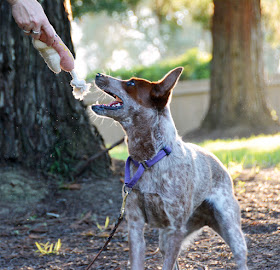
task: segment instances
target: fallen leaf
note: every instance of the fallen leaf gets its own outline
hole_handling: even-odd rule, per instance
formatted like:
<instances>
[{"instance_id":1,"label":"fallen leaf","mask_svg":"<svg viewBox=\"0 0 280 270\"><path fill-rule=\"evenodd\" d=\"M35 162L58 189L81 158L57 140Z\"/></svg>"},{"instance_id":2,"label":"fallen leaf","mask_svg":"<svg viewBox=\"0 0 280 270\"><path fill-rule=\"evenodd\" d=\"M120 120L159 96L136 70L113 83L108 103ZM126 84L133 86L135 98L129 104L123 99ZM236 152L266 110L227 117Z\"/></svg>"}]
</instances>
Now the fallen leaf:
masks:
<instances>
[{"instance_id":1,"label":"fallen leaf","mask_svg":"<svg viewBox=\"0 0 280 270\"><path fill-rule=\"evenodd\" d=\"M45 238L45 236L40 234L29 234L28 238L29 237L31 239L41 239Z\"/></svg>"},{"instance_id":2,"label":"fallen leaf","mask_svg":"<svg viewBox=\"0 0 280 270\"><path fill-rule=\"evenodd\" d=\"M98 237L106 238L109 237L109 233L105 232L102 232L98 234Z\"/></svg>"},{"instance_id":3,"label":"fallen leaf","mask_svg":"<svg viewBox=\"0 0 280 270\"><path fill-rule=\"evenodd\" d=\"M61 189L76 190L80 190L81 188L81 184L73 183L75 184L65 184L60 187Z\"/></svg>"}]
</instances>

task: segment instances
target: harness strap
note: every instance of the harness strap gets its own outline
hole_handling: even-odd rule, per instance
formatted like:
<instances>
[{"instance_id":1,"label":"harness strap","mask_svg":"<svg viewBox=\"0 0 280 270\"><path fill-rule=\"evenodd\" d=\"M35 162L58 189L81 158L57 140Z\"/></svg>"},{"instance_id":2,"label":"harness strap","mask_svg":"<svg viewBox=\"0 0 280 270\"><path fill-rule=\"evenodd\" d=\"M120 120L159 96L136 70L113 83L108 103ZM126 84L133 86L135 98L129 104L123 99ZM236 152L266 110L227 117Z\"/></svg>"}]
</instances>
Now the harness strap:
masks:
<instances>
[{"instance_id":1,"label":"harness strap","mask_svg":"<svg viewBox=\"0 0 280 270\"><path fill-rule=\"evenodd\" d=\"M141 177L145 170L151 167L160 160L167 155L169 155L172 151L170 147L166 146L160 150L156 156L149 160L146 160L142 162L139 162L134 160L129 156L126 162L125 169L125 186L129 188L133 188L133 187L138 181ZM134 166L138 168L136 172L131 179L130 172L130 165L132 161L134 165Z\"/></svg>"}]
</instances>

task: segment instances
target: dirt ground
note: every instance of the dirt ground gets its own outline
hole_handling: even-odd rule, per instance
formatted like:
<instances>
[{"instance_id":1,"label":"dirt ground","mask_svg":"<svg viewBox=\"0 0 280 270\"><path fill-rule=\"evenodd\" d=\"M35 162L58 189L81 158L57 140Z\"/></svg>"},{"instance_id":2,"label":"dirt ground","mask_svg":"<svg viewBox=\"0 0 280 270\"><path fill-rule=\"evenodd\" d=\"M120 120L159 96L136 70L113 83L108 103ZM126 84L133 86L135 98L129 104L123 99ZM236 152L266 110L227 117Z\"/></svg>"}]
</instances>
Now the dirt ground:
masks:
<instances>
[{"instance_id":1,"label":"dirt ground","mask_svg":"<svg viewBox=\"0 0 280 270\"><path fill-rule=\"evenodd\" d=\"M16 205L11 201L5 205L2 199L0 205L1 209L0 214L0 270L24 270L55 269L72 270L85 269L106 239L117 217L121 203L121 179L123 175L117 174L106 179L92 179L88 177L81 177L75 184L62 188L54 184L51 178L45 181L44 198L38 198L39 201L30 201L28 207L19 212L20 205ZM248 269L280 269L280 170L273 168L259 171L255 170L243 170L234 181L236 195L240 203L242 211L242 226L245 234L248 247ZM205 228L189 247L183 250L179 258L179 263L182 269L236 269L231 251L221 238L209 229ZM128 242L126 222L123 222L109 246L91 269L128 269ZM146 233L147 248L146 255L146 269L161 269L162 258L157 249L158 240L156 230L147 228ZM41 256L34 242L45 243L56 243L60 238L62 244L59 254L52 254ZM103 225L107 216L110 216L110 226L104 231L97 228L96 221ZM123 171L122 165L118 163L119 167L117 171ZM16 182L11 184L13 188L20 184ZM35 180L41 176L34 175Z\"/></svg>"}]
</instances>

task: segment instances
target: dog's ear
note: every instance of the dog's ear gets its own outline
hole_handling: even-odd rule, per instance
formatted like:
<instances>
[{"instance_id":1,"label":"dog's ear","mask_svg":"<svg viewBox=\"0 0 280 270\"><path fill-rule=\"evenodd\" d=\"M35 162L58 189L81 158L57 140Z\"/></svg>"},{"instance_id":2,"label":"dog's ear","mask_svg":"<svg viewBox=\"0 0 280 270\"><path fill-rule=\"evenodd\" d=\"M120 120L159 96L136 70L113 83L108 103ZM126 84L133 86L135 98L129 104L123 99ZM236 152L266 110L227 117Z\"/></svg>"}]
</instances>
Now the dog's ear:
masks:
<instances>
[{"instance_id":1,"label":"dog's ear","mask_svg":"<svg viewBox=\"0 0 280 270\"><path fill-rule=\"evenodd\" d=\"M179 78L183 70L183 67L179 67L172 70L164 76L161 80L154 84L154 86L151 92L151 98L153 102L153 103L157 108L161 109L165 107L168 101L169 97Z\"/></svg>"}]
</instances>

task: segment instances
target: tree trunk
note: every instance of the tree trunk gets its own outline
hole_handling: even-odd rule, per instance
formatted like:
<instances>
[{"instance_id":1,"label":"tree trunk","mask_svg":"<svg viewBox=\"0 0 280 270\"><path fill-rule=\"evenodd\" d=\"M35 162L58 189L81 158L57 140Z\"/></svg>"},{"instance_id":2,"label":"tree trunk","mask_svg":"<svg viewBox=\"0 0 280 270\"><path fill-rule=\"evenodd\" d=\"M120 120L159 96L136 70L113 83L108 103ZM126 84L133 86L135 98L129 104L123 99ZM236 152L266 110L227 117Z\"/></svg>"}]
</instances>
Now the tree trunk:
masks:
<instances>
[{"instance_id":1,"label":"tree trunk","mask_svg":"<svg viewBox=\"0 0 280 270\"><path fill-rule=\"evenodd\" d=\"M202 124L202 128L210 130L229 128L235 126L246 127L254 132L272 132L280 128L278 123L272 119L270 111L267 106L264 94L264 79L262 49L261 17L260 0L214 0L214 12L212 28L213 46L213 57L211 71L211 88L210 107L205 119Z\"/></svg>"},{"instance_id":2,"label":"tree trunk","mask_svg":"<svg viewBox=\"0 0 280 270\"><path fill-rule=\"evenodd\" d=\"M74 99L72 95L72 89L69 83L71 79L69 73L62 72L58 75L52 73L32 45L30 38L25 36L16 24L11 14L11 10L6 1L0 1L0 8L0 162L13 162L20 163L25 166L38 168L66 174L77 161L104 149L103 140L94 126L90 125L86 110L81 103ZM70 33L70 24L65 11L63 0L46 0L41 2L49 20L70 50L73 51ZM109 156L105 154L93 163L94 173L100 175L108 172L110 163Z\"/></svg>"}]
</instances>

